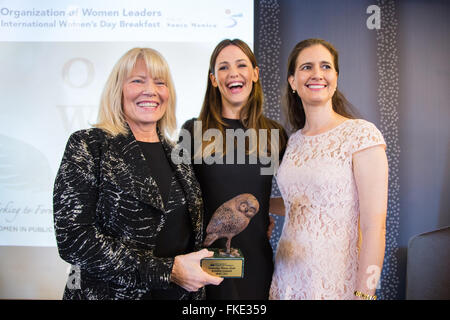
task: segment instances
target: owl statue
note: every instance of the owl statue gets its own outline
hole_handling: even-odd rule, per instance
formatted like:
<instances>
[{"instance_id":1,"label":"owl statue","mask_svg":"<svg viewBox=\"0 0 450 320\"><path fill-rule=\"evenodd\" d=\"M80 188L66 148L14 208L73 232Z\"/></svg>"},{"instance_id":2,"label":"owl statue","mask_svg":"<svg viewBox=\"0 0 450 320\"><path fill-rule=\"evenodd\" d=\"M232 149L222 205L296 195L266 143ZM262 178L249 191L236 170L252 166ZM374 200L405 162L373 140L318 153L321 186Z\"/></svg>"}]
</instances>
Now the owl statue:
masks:
<instances>
[{"instance_id":1,"label":"owl statue","mask_svg":"<svg viewBox=\"0 0 450 320\"><path fill-rule=\"evenodd\" d=\"M227 238L226 247L226 253L230 255L231 243L231 239L245 229L254 215L259 211L259 202L252 194L247 193L238 195L222 204L213 214L206 230L207 234L203 244L208 247L210 245L219 238Z\"/></svg>"}]
</instances>

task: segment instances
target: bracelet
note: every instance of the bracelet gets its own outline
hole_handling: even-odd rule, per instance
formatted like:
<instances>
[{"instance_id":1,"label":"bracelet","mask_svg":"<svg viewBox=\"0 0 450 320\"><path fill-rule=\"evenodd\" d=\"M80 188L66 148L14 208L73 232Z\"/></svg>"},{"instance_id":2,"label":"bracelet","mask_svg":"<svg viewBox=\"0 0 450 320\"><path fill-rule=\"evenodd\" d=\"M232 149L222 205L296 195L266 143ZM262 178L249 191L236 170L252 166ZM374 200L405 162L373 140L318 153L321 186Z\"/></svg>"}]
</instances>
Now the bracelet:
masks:
<instances>
[{"instance_id":1,"label":"bracelet","mask_svg":"<svg viewBox=\"0 0 450 320\"><path fill-rule=\"evenodd\" d=\"M375 295L370 295L363 293L359 291L355 291L354 294L355 296L360 297L365 300L376 300L377 298L377 296Z\"/></svg>"}]
</instances>

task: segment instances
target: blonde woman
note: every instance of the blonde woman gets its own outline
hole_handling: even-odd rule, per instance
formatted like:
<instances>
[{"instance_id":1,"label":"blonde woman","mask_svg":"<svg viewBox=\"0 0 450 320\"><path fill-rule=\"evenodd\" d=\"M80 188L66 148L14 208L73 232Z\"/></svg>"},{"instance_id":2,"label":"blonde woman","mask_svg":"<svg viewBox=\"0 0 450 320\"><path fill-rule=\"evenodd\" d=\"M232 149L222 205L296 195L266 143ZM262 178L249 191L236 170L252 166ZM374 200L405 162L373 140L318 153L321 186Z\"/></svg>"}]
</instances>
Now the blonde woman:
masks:
<instances>
[{"instance_id":1,"label":"blonde woman","mask_svg":"<svg viewBox=\"0 0 450 320\"><path fill-rule=\"evenodd\" d=\"M203 286L207 284L219 284L223 278L214 277L201 271L199 260L212 254L205 249L199 251L202 239L202 200L199 187L191 168L185 164L174 164L169 157L174 144L168 139L176 127L175 114L175 92L168 65L162 56L155 50L146 48L134 48L125 53L115 65L107 81L101 99L97 125L93 128L74 132L69 139L54 185L54 215L56 238L60 256L74 267L75 273L71 278L79 277L78 286L68 282L63 299L201 299L204 295Z\"/></svg>"}]
</instances>

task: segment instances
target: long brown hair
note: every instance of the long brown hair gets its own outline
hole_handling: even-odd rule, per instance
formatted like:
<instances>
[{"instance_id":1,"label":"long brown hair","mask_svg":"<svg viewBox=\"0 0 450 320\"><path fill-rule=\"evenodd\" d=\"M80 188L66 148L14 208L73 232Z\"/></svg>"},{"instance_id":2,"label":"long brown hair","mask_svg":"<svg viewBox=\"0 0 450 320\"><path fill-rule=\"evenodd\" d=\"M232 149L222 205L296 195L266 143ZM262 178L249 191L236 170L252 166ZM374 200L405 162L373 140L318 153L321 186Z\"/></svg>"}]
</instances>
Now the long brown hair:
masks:
<instances>
[{"instance_id":1,"label":"long brown hair","mask_svg":"<svg viewBox=\"0 0 450 320\"><path fill-rule=\"evenodd\" d=\"M321 45L329 51L333 58L333 63L338 76L339 72L338 52L332 44L322 39L314 38L310 38L297 43L291 52L288 59L287 79L283 101L284 111L292 131L295 131L304 127L306 119L303 103L297 93L292 91L288 81L289 77L295 75L296 61L298 56L302 50L315 45ZM332 98L332 107L335 112L345 117L353 119L359 116L352 105L337 88Z\"/></svg>"},{"instance_id":2,"label":"long brown hair","mask_svg":"<svg viewBox=\"0 0 450 320\"><path fill-rule=\"evenodd\" d=\"M201 111L198 120L202 121L202 133L211 128L219 129L225 138L225 130L227 125L222 118L222 97L218 87L214 87L210 79L210 74L214 74L216 61L219 54L224 48L230 45L238 46L249 59L253 68L257 68L257 63L255 55L246 43L239 39L224 39L215 48L211 56L210 61L207 80L207 85L204 99ZM279 150L283 149L286 143L286 139L281 125L263 115L263 109L264 97L261 83L259 79L254 83L248 100L240 111L240 121L246 129L252 128L257 131L260 129L268 129L268 151L270 155L271 143L270 139L271 135L271 129L276 129L280 130L279 138ZM203 143L202 148L203 152L208 145L214 141L207 143ZM223 156L226 152L225 139L224 140Z\"/></svg>"}]
</instances>

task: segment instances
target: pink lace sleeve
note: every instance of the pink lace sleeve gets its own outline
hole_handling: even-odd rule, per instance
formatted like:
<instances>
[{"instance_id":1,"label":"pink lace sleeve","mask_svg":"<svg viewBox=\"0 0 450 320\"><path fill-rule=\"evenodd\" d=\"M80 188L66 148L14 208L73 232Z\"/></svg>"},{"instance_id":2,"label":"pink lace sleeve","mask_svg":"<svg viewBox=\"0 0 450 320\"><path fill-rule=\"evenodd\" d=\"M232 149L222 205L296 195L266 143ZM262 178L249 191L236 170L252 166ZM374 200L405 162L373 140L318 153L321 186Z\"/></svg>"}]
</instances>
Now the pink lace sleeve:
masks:
<instances>
[{"instance_id":1,"label":"pink lace sleeve","mask_svg":"<svg viewBox=\"0 0 450 320\"><path fill-rule=\"evenodd\" d=\"M355 123L356 127L354 128L352 140L352 144L350 149L352 154L358 151L360 151L370 147L378 145L383 145L386 149L386 143L381 132L377 129L375 125L367 121L363 120L356 120Z\"/></svg>"}]
</instances>

